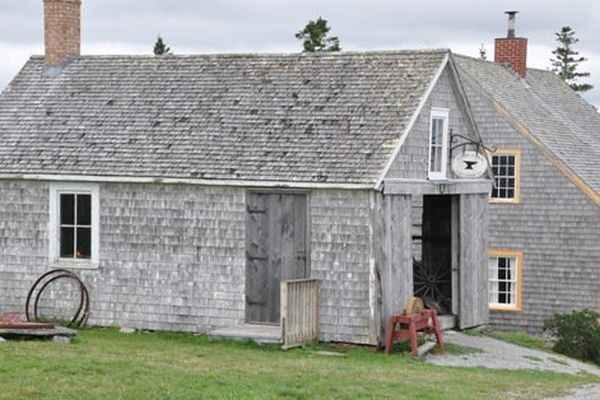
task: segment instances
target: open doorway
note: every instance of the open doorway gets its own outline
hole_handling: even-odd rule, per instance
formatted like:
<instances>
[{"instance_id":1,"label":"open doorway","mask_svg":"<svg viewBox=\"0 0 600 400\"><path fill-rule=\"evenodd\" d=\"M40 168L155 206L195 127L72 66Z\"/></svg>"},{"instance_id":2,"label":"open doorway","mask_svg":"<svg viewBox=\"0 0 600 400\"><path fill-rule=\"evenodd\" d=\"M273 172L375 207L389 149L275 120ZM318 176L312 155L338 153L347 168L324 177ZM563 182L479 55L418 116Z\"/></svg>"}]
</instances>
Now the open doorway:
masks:
<instances>
[{"instance_id":1,"label":"open doorway","mask_svg":"<svg viewBox=\"0 0 600 400\"><path fill-rule=\"evenodd\" d=\"M413 221L413 249L414 253L413 266L413 273L414 295L422 298L427 308L434 309L441 315L455 314L455 305L452 298L456 295L456 284L453 271L453 234L457 228L453 223L453 195L423 195L421 212L416 214L416 221Z\"/></svg>"}]
</instances>

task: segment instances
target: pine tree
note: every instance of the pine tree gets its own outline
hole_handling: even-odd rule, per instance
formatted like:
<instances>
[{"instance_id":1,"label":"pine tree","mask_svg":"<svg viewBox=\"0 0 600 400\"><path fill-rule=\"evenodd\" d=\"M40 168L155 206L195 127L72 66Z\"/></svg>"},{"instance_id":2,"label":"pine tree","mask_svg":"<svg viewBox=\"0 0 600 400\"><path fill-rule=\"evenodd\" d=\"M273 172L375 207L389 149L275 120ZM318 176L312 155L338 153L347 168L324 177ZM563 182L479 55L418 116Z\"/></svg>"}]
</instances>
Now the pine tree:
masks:
<instances>
[{"instance_id":1,"label":"pine tree","mask_svg":"<svg viewBox=\"0 0 600 400\"><path fill-rule=\"evenodd\" d=\"M327 26L327 20L323 19L320 16L317 20L308 22L304 29L295 34L296 38L303 41L303 52L334 52L341 50L338 37L326 37L331 28Z\"/></svg>"},{"instance_id":2,"label":"pine tree","mask_svg":"<svg viewBox=\"0 0 600 400\"><path fill-rule=\"evenodd\" d=\"M154 54L157 56L172 54L170 48L166 46L161 36L159 35L156 42L154 46Z\"/></svg>"},{"instance_id":3,"label":"pine tree","mask_svg":"<svg viewBox=\"0 0 600 400\"><path fill-rule=\"evenodd\" d=\"M487 60L487 51L485 48L483 42L480 46L479 51L479 58L482 60Z\"/></svg>"},{"instance_id":4,"label":"pine tree","mask_svg":"<svg viewBox=\"0 0 600 400\"><path fill-rule=\"evenodd\" d=\"M580 62L588 61L585 57L579 56L579 53L572 48L580 41L575 37L575 33L570 26L563 26L560 31L555 33L559 46L551 52L555 57L550 59L553 68L552 70L576 92L585 92L592 89L593 85L586 83L577 83L578 78L590 77L590 72L577 72Z\"/></svg>"}]
</instances>

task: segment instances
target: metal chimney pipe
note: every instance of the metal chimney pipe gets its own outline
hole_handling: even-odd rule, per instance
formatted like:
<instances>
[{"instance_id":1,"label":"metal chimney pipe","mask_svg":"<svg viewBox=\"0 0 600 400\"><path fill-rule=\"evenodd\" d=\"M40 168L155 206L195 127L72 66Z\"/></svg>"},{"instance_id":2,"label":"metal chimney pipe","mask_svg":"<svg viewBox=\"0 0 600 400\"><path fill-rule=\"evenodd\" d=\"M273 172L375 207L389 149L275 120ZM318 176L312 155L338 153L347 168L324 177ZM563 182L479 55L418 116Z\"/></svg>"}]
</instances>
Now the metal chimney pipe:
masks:
<instances>
[{"instance_id":1,"label":"metal chimney pipe","mask_svg":"<svg viewBox=\"0 0 600 400\"><path fill-rule=\"evenodd\" d=\"M516 15L519 11L507 11L504 13L508 14L508 29L507 38L515 38L515 23Z\"/></svg>"}]
</instances>

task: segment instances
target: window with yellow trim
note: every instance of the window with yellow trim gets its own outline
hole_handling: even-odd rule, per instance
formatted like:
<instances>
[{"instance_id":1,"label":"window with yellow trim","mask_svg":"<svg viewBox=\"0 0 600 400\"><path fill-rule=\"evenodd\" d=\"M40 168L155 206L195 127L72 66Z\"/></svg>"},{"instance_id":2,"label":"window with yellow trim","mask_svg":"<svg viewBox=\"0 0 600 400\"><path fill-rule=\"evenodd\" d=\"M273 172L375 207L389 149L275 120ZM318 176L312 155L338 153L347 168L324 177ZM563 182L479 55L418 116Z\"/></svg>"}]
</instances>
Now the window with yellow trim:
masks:
<instances>
[{"instance_id":1,"label":"window with yellow trim","mask_svg":"<svg viewBox=\"0 0 600 400\"><path fill-rule=\"evenodd\" d=\"M520 170L521 154L520 150L498 150L490 155L490 165L495 178L495 183L490 197L492 202L499 203L518 203L520 200Z\"/></svg>"},{"instance_id":2,"label":"window with yellow trim","mask_svg":"<svg viewBox=\"0 0 600 400\"><path fill-rule=\"evenodd\" d=\"M522 281L522 268L523 256L521 251L503 250L491 250L489 253L489 259L488 263L489 273L488 277L489 281L488 288L490 309L500 310L521 311Z\"/></svg>"}]
</instances>

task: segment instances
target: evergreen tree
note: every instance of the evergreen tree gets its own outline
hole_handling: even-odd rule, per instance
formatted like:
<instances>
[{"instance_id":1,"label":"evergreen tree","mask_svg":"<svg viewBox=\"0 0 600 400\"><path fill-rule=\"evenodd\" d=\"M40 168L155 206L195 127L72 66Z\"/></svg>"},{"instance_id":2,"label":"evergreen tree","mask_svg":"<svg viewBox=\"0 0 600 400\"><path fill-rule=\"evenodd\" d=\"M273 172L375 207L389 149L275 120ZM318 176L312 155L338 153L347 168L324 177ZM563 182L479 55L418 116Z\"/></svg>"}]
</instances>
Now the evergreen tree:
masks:
<instances>
[{"instance_id":1,"label":"evergreen tree","mask_svg":"<svg viewBox=\"0 0 600 400\"><path fill-rule=\"evenodd\" d=\"M304 29L295 34L296 38L303 41L303 52L334 52L341 50L338 37L327 37L328 32L330 31L330 27L327 26L327 20L323 19L320 16L317 20L308 22Z\"/></svg>"},{"instance_id":2,"label":"evergreen tree","mask_svg":"<svg viewBox=\"0 0 600 400\"><path fill-rule=\"evenodd\" d=\"M577 72L579 64L587 60L585 57L579 56L579 53L572 48L580 41L575 37L575 33L570 26L563 26L560 31L555 33L559 46L551 53L555 56L549 60L552 62L553 71L574 90L577 92L585 92L592 89L593 85L585 83L577 83L578 78L590 77L590 72Z\"/></svg>"},{"instance_id":3,"label":"evergreen tree","mask_svg":"<svg viewBox=\"0 0 600 400\"><path fill-rule=\"evenodd\" d=\"M166 46L161 36L159 35L156 42L154 46L154 54L157 56L172 54L170 48Z\"/></svg>"},{"instance_id":4,"label":"evergreen tree","mask_svg":"<svg viewBox=\"0 0 600 400\"><path fill-rule=\"evenodd\" d=\"M485 48L483 42L480 46L479 51L479 58L482 60L487 60L487 51Z\"/></svg>"}]
</instances>

